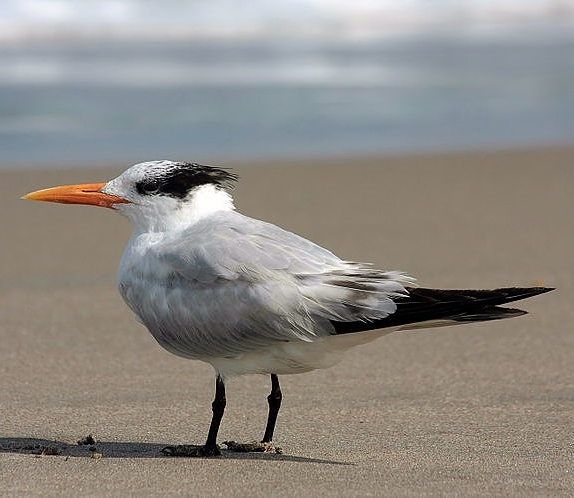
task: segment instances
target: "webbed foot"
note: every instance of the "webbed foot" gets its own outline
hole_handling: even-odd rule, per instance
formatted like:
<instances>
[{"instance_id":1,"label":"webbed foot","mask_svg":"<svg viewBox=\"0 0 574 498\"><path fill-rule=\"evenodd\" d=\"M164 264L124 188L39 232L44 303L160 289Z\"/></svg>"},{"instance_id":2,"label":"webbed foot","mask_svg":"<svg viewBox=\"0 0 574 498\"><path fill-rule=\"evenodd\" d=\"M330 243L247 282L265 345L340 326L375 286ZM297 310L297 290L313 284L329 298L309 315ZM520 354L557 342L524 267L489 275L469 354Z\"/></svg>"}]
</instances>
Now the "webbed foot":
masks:
<instances>
[{"instance_id":1,"label":"webbed foot","mask_svg":"<svg viewBox=\"0 0 574 498\"><path fill-rule=\"evenodd\" d=\"M166 446L161 451L165 456L182 457L212 457L221 455L221 451L217 445L210 446L204 445L203 446L197 445L175 445L173 446Z\"/></svg>"},{"instance_id":2,"label":"webbed foot","mask_svg":"<svg viewBox=\"0 0 574 498\"><path fill-rule=\"evenodd\" d=\"M233 441L226 441L222 444L226 444L228 450L236 452L256 452L273 453L282 454L283 452L282 448L274 446L273 443L267 442L258 442L256 441L248 443L240 443Z\"/></svg>"}]
</instances>

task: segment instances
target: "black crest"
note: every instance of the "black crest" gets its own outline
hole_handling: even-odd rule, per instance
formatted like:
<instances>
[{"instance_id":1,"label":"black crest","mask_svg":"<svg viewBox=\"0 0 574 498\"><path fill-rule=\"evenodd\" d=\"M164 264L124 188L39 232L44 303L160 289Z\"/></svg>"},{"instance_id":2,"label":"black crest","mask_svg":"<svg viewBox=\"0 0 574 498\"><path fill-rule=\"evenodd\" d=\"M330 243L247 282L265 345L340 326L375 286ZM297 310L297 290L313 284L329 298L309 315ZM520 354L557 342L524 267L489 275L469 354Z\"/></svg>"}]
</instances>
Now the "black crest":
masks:
<instances>
[{"instance_id":1,"label":"black crest","mask_svg":"<svg viewBox=\"0 0 574 498\"><path fill-rule=\"evenodd\" d=\"M136 184L136 188L139 193L143 195L167 195L178 198L185 198L192 189L200 185L211 184L223 188L231 188L238 178L238 176L224 169L194 163L176 162L170 167L143 180Z\"/></svg>"}]
</instances>

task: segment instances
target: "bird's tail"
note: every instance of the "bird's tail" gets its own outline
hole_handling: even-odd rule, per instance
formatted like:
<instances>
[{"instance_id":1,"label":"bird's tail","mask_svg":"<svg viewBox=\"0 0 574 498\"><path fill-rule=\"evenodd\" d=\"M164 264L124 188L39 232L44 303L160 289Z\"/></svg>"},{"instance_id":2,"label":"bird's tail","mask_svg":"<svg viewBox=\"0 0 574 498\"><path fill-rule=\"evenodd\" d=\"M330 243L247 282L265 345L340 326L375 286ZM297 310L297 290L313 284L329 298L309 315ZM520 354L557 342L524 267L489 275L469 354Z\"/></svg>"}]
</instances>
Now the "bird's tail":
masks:
<instances>
[{"instance_id":1,"label":"bird's tail","mask_svg":"<svg viewBox=\"0 0 574 498\"><path fill-rule=\"evenodd\" d=\"M418 288L408 288L409 295L395 299L397 306L396 312L383 319L368 322L364 321L350 322L332 322L337 334L343 334L390 327L414 328L438 325L494 320L523 315L528 312L518 309L502 307L501 305L548 292L555 289L544 287L537 287L523 288L512 287L489 290L449 290Z\"/></svg>"}]
</instances>

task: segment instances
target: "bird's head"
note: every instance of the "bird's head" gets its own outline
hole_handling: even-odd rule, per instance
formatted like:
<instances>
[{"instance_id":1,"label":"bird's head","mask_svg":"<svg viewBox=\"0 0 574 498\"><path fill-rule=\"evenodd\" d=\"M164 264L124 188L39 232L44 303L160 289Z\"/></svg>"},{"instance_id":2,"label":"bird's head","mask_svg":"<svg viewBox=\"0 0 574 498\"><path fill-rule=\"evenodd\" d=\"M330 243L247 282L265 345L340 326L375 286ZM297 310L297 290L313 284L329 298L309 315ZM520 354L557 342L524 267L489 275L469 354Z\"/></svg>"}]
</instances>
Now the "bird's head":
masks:
<instances>
[{"instance_id":1,"label":"bird's head","mask_svg":"<svg viewBox=\"0 0 574 498\"><path fill-rule=\"evenodd\" d=\"M178 226L186 226L212 212L234 209L232 198L226 189L230 188L237 179L236 175L224 169L192 163L161 160L136 164L114 179L106 183L70 185L50 188L30 193L22 198L26 199L62 203L92 205L111 208L128 217L138 231L161 231Z\"/></svg>"}]
</instances>

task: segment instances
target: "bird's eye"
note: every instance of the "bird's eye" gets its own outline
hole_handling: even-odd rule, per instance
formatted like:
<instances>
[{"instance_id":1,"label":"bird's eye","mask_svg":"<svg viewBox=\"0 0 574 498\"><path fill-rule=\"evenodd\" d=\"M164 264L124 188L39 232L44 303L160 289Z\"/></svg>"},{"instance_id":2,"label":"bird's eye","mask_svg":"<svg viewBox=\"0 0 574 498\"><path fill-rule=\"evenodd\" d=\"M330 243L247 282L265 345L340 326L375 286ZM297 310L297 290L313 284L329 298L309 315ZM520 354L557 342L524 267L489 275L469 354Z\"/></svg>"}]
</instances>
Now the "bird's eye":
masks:
<instances>
[{"instance_id":1,"label":"bird's eye","mask_svg":"<svg viewBox=\"0 0 574 498\"><path fill-rule=\"evenodd\" d=\"M140 182L137 186L137 191L145 195L152 195L158 193L160 189L160 183L156 180L145 180L147 181Z\"/></svg>"}]
</instances>

